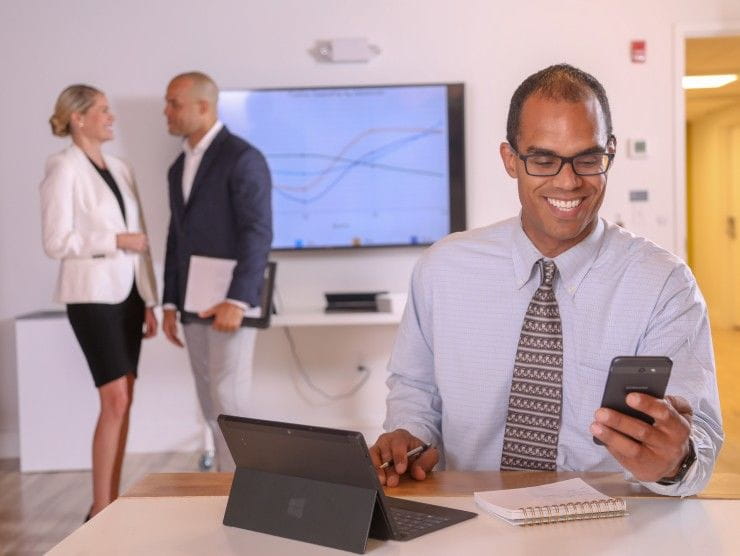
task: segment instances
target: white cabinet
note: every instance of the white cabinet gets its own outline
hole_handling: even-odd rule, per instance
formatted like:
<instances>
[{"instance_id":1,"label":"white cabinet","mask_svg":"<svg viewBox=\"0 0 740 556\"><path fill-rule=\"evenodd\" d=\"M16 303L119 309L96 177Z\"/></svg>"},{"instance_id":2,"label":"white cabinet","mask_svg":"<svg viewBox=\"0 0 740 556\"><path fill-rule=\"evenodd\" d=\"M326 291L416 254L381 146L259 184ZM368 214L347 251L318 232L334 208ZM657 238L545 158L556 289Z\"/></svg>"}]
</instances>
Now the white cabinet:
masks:
<instances>
[{"instance_id":1,"label":"white cabinet","mask_svg":"<svg viewBox=\"0 0 740 556\"><path fill-rule=\"evenodd\" d=\"M92 438L99 408L98 395L84 357L64 312L39 312L18 318L15 323L16 333L20 459L21 471L35 471L85 469L90 467ZM127 450L133 452L191 451L199 449L203 441L203 427L185 352L156 339L143 342L138 381L135 388Z\"/></svg>"},{"instance_id":2,"label":"white cabinet","mask_svg":"<svg viewBox=\"0 0 740 556\"><path fill-rule=\"evenodd\" d=\"M380 429L385 409L385 367L401 312L393 313L324 313L319 310L275 315L272 320L272 329L260 332L257 342L251 402L254 417L360 430L372 441ZM20 452L21 471L32 471L85 469L90 467L92 435L98 412L98 395L83 355L64 311L34 313L15 319L16 339ZM186 351L170 345L160 332L156 338L143 342L138 381L135 388L127 450L133 452L193 451L203 449L204 427L194 389ZM347 399L327 401L308 390L293 358L281 327L289 326L305 369L314 382L330 392L344 392L360 378L355 368L361 362L373 374L360 391Z\"/></svg>"}]
</instances>

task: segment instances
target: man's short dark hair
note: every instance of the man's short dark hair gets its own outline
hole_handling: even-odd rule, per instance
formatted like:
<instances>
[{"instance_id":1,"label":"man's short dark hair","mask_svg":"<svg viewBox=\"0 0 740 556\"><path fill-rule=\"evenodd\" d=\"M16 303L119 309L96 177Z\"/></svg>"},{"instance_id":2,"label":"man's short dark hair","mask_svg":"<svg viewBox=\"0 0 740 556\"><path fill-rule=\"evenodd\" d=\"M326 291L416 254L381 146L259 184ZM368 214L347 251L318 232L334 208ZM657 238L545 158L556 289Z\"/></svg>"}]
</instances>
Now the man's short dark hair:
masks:
<instances>
[{"instance_id":1,"label":"man's short dark hair","mask_svg":"<svg viewBox=\"0 0 740 556\"><path fill-rule=\"evenodd\" d=\"M526 78L515 91L511 99L507 123L507 141L514 149L518 150L517 141L519 133L522 109L525 102L530 96L537 94L549 99L576 102L586 100L590 95L594 95L600 104L605 120L607 131L607 137L612 137L612 122L608 99L604 88L598 80L590 74L568 64L557 64L546 68Z\"/></svg>"}]
</instances>

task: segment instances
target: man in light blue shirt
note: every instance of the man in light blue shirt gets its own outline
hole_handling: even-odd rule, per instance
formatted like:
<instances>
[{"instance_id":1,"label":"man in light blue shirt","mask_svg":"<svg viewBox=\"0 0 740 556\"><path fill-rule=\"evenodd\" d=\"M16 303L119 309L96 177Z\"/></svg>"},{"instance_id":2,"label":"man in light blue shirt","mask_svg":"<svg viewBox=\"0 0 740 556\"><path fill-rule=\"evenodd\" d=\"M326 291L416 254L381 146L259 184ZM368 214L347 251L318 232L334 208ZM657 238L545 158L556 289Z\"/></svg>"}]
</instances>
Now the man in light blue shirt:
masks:
<instances>
[{"instance_id":1,"label":"man in light blue shirt","mask_svg":"<svg viewBox=\"0 0 740 556\"><path fill-rule=\"evenodd\" d=\"M518 181L521 215L487 227L451 235L428 249L414 269L409 299L389 365L386 431L370 450L381 482L393 487L405 471L420 481L438 463L440 468L464 470L500 469L515 357L524 315L540 280L539 259L553 260L557 268L553 286L562 325L562 399L555 465L558 470L589 471L627 471L656 493L685 496L698 492L707 484L723 438L710 332L705 303L690 270L681 260L654 244L598 217L616 145L607 98L602 85L588 74L565 64L544 69L523 81L511 100L506 142L499 148L507 173ZM665 355L674 362L665 400L634 392L627 397L628 405L655 418L653 425L600 406L611 358L624 355ZM406 452L424 443L435 446L409 462ZM600 439L606 446L594 445L592 435ZM394 462L383 470L382 462Z\"/></svg>"}]
</instances>

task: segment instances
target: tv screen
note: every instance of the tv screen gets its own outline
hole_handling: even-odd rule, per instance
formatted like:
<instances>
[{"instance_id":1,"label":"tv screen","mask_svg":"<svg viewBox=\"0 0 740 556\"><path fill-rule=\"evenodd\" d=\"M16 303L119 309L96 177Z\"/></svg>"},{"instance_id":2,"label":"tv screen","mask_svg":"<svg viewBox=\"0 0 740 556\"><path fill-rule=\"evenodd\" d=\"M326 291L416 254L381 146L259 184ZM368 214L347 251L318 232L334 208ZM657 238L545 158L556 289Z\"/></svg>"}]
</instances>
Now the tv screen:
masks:
<instances>
[{"instance_id":1,"label":"tv screen","mask_svg":"<svg viewBox=\"0 0 740 556\"><path fill-rule=\"evenodd\" d=\"M256 146L266 157L273 179L273 250L283 250L428 245L450 233L465 228L464 113L464 84L425 84L417 85L232 90L221 91L219 99L219 117L231 131Z\"/></svg>"}]
</instances>

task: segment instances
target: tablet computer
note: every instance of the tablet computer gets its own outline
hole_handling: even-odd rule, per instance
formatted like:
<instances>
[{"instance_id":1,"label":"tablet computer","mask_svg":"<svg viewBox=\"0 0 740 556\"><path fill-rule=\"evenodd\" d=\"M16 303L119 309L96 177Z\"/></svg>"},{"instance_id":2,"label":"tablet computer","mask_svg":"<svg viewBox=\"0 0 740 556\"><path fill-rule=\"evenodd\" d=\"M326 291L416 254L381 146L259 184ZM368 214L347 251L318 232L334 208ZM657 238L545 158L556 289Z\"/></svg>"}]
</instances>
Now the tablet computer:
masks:
<instances>
[{"instance_id":1,"label":"tablet computer","mask_svg":"<svg viewBox=\"0 0 740 556\"><path fill-rule=\"evenodd\" d=\"M363 436L360 432L221 415L218 421L236 465L235 479L223 523L295 539L362 552L368 536L381 539L408 540L472 518L476 513L386 496L379 482ZM337 542L334 536L347 536ZM358 540L364 530L364 540Z\"/></svg>"}]
</instances>

